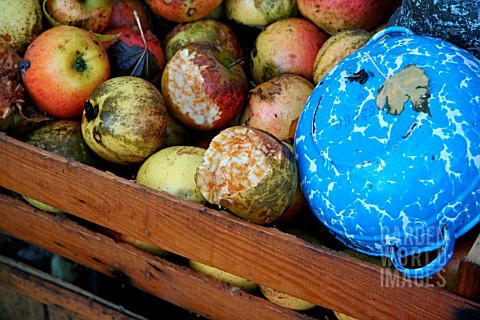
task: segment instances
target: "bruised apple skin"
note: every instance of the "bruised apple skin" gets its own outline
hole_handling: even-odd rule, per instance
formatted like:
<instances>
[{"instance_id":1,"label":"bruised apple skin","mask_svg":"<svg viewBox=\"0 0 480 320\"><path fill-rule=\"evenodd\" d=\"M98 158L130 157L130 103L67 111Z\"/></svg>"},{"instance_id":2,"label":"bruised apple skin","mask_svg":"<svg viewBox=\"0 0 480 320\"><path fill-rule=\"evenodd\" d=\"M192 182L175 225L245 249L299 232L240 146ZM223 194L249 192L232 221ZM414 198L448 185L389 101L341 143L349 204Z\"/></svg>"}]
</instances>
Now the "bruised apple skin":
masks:
<instances>
[{"instance_id":1,"label":"bruised apple skin","mask_svg":"<svg viewBox=\"0 0 480 320\"><path fill-rule=\"evenodd\" d=\"M113 12L113 0L48 0L45 4L45 9L50 16L57 22L63 25L68 25L77 27L96 33L103 32L109 26Z\"/></svg>"},{"instance_id":2,"label":"bruised apple skin","mask_svg":"<svg viewBox=\"0 0 480 320\"><path fill-rule=\"evenodd\" d=\"M182 47L195 41L211 41L226 48L233 56L234 60L243 60L244 57L242 48L235 33L228 26L221 22L213 19L204 19L176 25L169 33L168 32L163 41L165 51L166 59L170 60L173 55Z\"/></svg>"},{"instance_id":3,"label":"bruised apple skin","mask_svg":"<svg viewBox=\"0 0 480 320\"><path fill-rule=\"evenodd\" d=\"M43 29L43 23L41 6L39 1L25 0L2 0L0 7L0 45L6 46L17 51L18 54L23 54L28 46Z\"/></svg>"},{"instance_id":4,"label":"bruised apple skin","mask_svg":"<svg viewBox=\"0 0 480 320\"><path fill-rule=\"evenodd\" d=\"M233 126L223 130L212 139L201 164L197 168L195 178L197 186L208 202L228 209L234 214L257 224L267 224L273 222L282 215L292 202L298 183L297 169L293 154L289 148L268 132L259 129L243 126Z\"/></svg>"},{"instance_id":5,"label":"bruised apple skin","mask_svg":"<svg viewBox=\"0 0 480 320\"><path fill-rule=\"evenodd\" d=\"M248 92L248 85L246 76L242 68L225 48L211 42L197 41L180 48L167 63L161 78L161 90L169 112L182 123L193 130L204 131L210 131L223 128L239 115L246 101Z\"/></svg>"},{"instance_id":6,"label":"bruised apple skin","mask_svg":"<svg viewBox=\"0 0 480 320\"><path fill-rule=\"evenodd\" d=\"M186 22L198 20L204 18L215 11L218 6L222 3L222 0L168 0L170 1L162 0L146 0L146 2L154 13L164 19L175 22Z\"/></svg>"},{"instance_id":7,"label":"bruised apple skin","mask_svg":"<svg viewBox=\"0 0 480 320\"><path fill-rule=\"evenodd\" d=\"M300 76L292 74L284 74L271 79L255 87L250 93L246 107L239 121L239 125L246 125L265 130L269 132L281 140L293 139L295 134L297 123L304 106L314 88L312 83Z\"/></svg>"},{"instance_id":8,"label":"bruised apple skin","mask_svg":"<svg viewBox=\"0 0 480 320\"><path fill-rule=\"evenodd\" d=\"M294 17L279 20L269 25L262 31L258 35L250 52L250 63L249 65L252 78L257 85L281 74L290 73L300 75L310 81L313 81L313 66L318 51L327 39L328 35L311 22L305 19Z\"/></svg>"},{"instance_id":9,"label":"bruised apple skin","mask_svg":"<svg viewBox=\"0 0 480 320\"><path fill-rule=\"evenodd\" d=\"M82 117L82 133L86 143L95 153L107 161L121 165L128 165L140 163L164 146L166 141L167 117L165 103L160 92L151 82L138 77L124 76L110 79L99 86L93 91L86 102Z\"/></svg>"},{"instance_id":10,"label":"bruised apple skin","mask_svg":"<svg viewBox=\"0 0 480 320\"><path fill-rule=\"evenodd\" d=\"M339 0L335 1L317 0L297 0L299 10L302 16L311 21L328 34L333 35L339 32L354 28L363 29L369 31L383 18L388 6L389 1L381 0Z\"/></svg>"},{"instance_id":11,"label":"bruised apple skin","mask_svg":"<svg viewBox=\"0 0 480 320\"><path fill-rule=\"evenodd\" d=\"M239 24L250 26L266 26L273 22L284 18L293 17L298 15L298 9L296 0L266 0L262 1L254 0L225 0L224 3L225 9L225 13L228 19L232 20Z\"/></svg>"}]
</instances>

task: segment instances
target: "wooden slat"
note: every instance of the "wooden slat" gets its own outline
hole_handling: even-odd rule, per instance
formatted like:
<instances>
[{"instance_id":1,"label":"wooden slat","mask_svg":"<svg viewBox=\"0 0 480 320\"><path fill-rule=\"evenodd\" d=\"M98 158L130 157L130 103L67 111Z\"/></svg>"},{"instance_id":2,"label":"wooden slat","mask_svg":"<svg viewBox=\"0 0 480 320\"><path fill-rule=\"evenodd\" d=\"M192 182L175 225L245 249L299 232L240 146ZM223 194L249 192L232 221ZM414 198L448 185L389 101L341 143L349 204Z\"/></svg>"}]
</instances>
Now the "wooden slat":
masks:
<instances>
[{"instance_id":1,"label":"wooden slat","mask_svg":"<svg viewBox=\"0 0 480 320\"><path fill-rule=\"evenodd\" d=\"M276 306L264 299L233 288L181 266L138 250L125 243L118 242L108 237L85 228L67 219L60 220L55 216L39 210L35 210L30 206L13 198L0 194L0 231L7 233L56 253L78 263L113 277L120 275L132 285L142 290L206 317L214 319L308 319L308 317L291 310Z\"/></svg>"},{"instance_id":2,"label":"wooden slat","mask_svg":"<svg viewBox=\"0 0 480 320\"><path fill-rule=\"evenodd\" d=\"M141 320L145 318L125 310L121 307L113 304L72 285L45 273L6 257L0 255L0 284L48 306L61 306L62 313L81 319L108 319ZM31 316L35 319L38 319L44 315L44 309L38 310Z\"/></svg>"},{"instance_id":3,"label":"wooden slat","mask_svg":"<svg viewBox=\"0 0 480 320\"><path fill-rule=\"evenodd\" d=\"M480 233L475 242L470 250L468 254L460 263L459 270L459 274L455 288L455 292L460 295L467 298L480 303Z\"/></svg>"},{"instance_id":4,"label":"wooden slat","mask_svg":"<svg viewBox=\"0 0 480 320\"><path fill-rule=\"evenodd\" d=\"M147 188L136 183L57 156L30 146L4 135L0 135L0 185L6 188L31 197L103 226L148 242L185 257L191 258L274 288L325 307L359 318L404 319L437 319L454 318L459 315L479 313L479 305L438 288L434 288L405 279L395 272L391 272L321 246L316 246L274 229L255 225L226 213L210 209L197 204L187 203L169 195ZM4 222L0 219L0 228Z\"/></svg>"}]
</instances>

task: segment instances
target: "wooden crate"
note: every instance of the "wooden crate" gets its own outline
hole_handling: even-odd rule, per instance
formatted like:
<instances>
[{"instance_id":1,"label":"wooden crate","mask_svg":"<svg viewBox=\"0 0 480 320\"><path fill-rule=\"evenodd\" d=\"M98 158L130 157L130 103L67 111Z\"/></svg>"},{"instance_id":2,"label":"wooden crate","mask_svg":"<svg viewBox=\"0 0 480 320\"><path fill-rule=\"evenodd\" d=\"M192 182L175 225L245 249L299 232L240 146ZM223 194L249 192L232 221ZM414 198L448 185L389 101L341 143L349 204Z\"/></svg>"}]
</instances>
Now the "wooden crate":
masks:
<instances>
[{"instance_id":1,"label":"wooden crate","mask_svg":"<svg viewBox=\"0 0 480 320\"><path fill-rule=\"evenodd\" d=\"M473 247L459 277L464 285L454 294L441 288L406 279L395 271L364 262L325 246L317 245L271 227L255 225L225 212L186 202L108 172L101 171L33 147L0 133L0 186L12 191L32 197L94 224L151 243L183 257L187 257L230 272L322 306L362 319L472 319L480 317L480 304L474 301L478 295L478 277L471 277L478 269L478 245ZM0 198L0 231L39 246L96 270L114 276L122 273L136 287L208 318L217 319L286 319L310 318L304 314L277 306L260 297L233 288L201 275L185 267L146 253L98 232L93 231L69 219L62 219L33 208L17 198L3 194Z\"/></svg>"}]
</instances>

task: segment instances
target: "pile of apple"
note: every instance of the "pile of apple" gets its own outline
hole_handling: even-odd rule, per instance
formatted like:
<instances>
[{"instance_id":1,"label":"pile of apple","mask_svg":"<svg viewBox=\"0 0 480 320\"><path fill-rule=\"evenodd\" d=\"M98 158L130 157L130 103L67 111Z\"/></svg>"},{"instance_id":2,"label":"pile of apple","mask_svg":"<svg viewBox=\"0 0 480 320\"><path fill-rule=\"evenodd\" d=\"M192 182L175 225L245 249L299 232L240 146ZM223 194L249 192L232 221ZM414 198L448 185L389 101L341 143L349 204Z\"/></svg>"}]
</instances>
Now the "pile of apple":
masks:
<instances>
[{"instance_id":1,"label":"pile of apple","mask_svg":"<svg viewBox=\"0 0 480 320\"><path fill-rule=\"evenodd\" d=\"M137 168L135 178L138 182L186 200L224 208L236 215L258 224L286 223L307 209L299 186L296 165L291 144L303 106L316 85L336 63L365 44L374 32L386 26L386 21L402 1L366 0L283 0L279 1L233 0L166 1L162 0L3 0L0 4L0 46L8 47L21 58L18 69L25 92L25 100L39 110L51 122L68 119L80 122L84 143L98 156L111 165ZM8 117L15 113L14 107L3 102L0 106L1 121L10 121Z\"/></svg>"}]
</instances>

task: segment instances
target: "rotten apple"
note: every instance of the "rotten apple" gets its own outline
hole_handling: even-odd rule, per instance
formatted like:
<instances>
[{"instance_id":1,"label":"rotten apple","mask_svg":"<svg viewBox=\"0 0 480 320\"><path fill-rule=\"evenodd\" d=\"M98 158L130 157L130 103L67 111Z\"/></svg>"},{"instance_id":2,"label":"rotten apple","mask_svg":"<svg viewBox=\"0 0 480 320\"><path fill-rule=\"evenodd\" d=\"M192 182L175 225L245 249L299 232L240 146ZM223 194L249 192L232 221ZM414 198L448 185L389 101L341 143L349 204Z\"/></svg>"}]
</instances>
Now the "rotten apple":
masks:
<instances>
[{"instance_id":1,"label":"rotten apple","mask_svg":"<svg viewBox=\"0 0 480 320\"><path fill-rule=\"evenodd\" d=\"M222 128L239 115L246 101L248 92L248 85L246 76L242 68L237 62L230 52L223 47L211 42L196 41L179 49L167 63L162 76L161 89L170 113L186 126L192 129L202 131L210 131Z\"/></svg>"},{"instance_id":2,"label":"rotten apple","mask_svg":"<svg viewBox=\"0 0 480 320\"><path fill-rule=\"evenodd\" d=\"M48 0L45 4L45 10L55 21L63 25L75 26L92 32L99 33L103 32L109 25L113 12L113 0Z\"/></svg>"},{"instance_id":3,"label":"rotten apple","mask_svg":"<svg viewBox=\"0 0 480 320\"><path fill-rule=\"evenodd\" d=\"M298 175L293 153L288 147L268 132L257 128L242 126L232 126L223 130L213 138L204 155L203 161L197 168L195 179L197 186L209 203L226 208L236 215L257 224L268 224L278 219L285 212L292 202L298 185Z\"/></svg>"},{"instance_id":4,"label":"rotten apple","mask_svg":"<svg viewBox=\"0 0 480 320\"><path fill-rule=\"evenodd\" d=\"M152 18L151 13L149 9L146 5L144 1L140 0L114 0L113 5L113 10L111 19L109 24L107 30L119 28L128 28L137 27L138 25L134 14L134 10L136 10L140 23L143 29L148 30L152 30Z\"/></svg>"},{"instance_id":5,"label":"rotten apple","mask_svg":"<svg viewBox=\"0 0 480 320\"><path fill-rule=\"evenodd\" d=\"M175 22L186 22L198 20L204 18L210 14L212 14L222 2L222 0L199 0L195 1L189 0L171 0L167 1L163 0L146 0L146 2L154 13L164 19Z\"/></svg>"},{"instance_id":6,"label":"rotten apple","mask_svg":"<svg viewBox=\"0 0 480 320\"><path fill-rule=\"evenodd\" d=\"M213 19L204 19L177 25L169 32L168 32L163 41L167 61L182 47L190 43L197 41L210 41L223 46L230 52L231 52L235 60L243 60L244 56L241 45L232 29L223 23Z\"/></svg>"}]
</instances>

